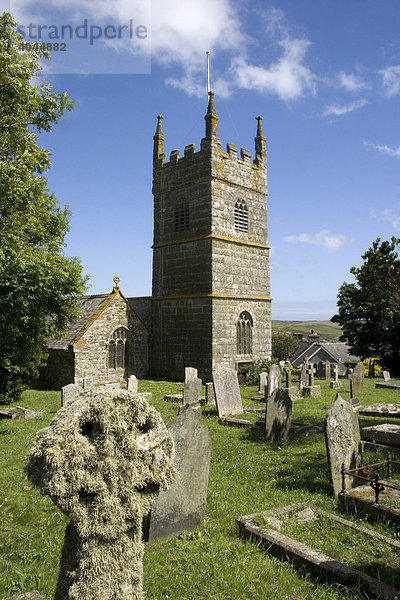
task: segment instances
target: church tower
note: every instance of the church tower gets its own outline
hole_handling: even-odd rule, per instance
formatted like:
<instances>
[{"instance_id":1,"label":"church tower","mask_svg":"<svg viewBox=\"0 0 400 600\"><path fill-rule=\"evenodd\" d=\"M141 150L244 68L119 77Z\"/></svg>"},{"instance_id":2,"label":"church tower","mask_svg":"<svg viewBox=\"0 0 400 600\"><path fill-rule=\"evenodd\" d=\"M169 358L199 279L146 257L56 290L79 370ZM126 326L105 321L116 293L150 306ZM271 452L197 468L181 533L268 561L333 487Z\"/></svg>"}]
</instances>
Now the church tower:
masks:
<instances>
[{"instance_id":1,"label":"church tower","mask_svg":"<svg viewBox=\"0 0 400 600\"><path fill-rule=\"evenodd\" d=\"M215 110L213 93L210 91L205 128L205 136L197 153L193 143L185 147L183 158L178 150L173 150L167 163L164 152L163 116L159 116L154 141L153 168L154 218L151 365L152 375L183 380L184 366L196 366L203 381L211 381L213 369L218 363L236 367L253 360L271 357L271 323L269 273L269 247L267 243L267 197L266 141L262 130L261 117L257 117L257 134L255 138L255 157L252 162L249 151L241 149L239 158L235 146L228 142L226 152L222 151L217 132L218 117Z\"/></svg>"}]
</instances>

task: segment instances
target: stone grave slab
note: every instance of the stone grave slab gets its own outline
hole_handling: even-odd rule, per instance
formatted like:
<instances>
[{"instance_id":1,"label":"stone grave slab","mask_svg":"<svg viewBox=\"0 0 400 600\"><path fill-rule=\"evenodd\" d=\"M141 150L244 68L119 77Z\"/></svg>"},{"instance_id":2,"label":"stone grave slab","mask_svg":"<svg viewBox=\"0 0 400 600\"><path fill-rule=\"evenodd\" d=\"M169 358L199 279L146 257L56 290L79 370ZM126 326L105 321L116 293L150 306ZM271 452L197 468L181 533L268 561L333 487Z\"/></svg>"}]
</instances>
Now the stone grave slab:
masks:
<instances>
[{"instance_id":1,"label":"stone grave slab","mask_svg":"<svg viewBox=\"0 0 400 600\"><path fill-rule=\"evenodd\" d=\"M72 383L69 384L61 388L61 406L65 406L70 402L78 395L82 393L83 389L80 385Z\"/></svg>"},{"instance_id":2,"label":"stone grave slab","mask_svg":"<svg viewBox=\"0 0 400 600\"><path fill-rule=\"evenodd\" d=\"M335 497L337 498L342 488L341 467L343 463L345 470L361 467L361 442L358 417L351 405L338 394L326 414L325 425L325 437L328 462L330 467L331 477ZM346 476L345 481L346 490L356 487L358 481L356 477Z\"/></svg>"},{"instance_id":3,"label":"stone grave slab","mask_svg":"<svg viewBox=\"0 0 400 600\"><path fill-rule=\"evenodd\" d=\"M216 402L219 417L241 414L243 413L243 409L238 380L236 371L233 368L224 366L217 366L213 372L213 379Z\"/></svg>"},{"instance_id":4,"label":"stone grave slab","mask_svg":"<svg viewBox=\"0 0 400 600\"><path fill-rule=\"evenodd\" d=\"M390 446L400 447L400 425L386 423L386 424L375 425L369 427L365 427L361 429L361 436L362 440L374 442Z\"/></svg>"},{"instance_id":5,"label":"stone grave slab","mask_svg":"<svg viewBox=\"0 0 400 600\"><path fill-rule=\"evenodd\" d=\"M275 443L286 442L288 438L291 424L292 406L292 401L287 390L281 388L276 390L267 398L265 421L265 437L267 442Z\"/></svg>"},{"instance_id":6,"label":"stone grave slab","mask_svg":"<svg viewBox=\"0 0 400 600\"><path fill-rule=\"evenodd\" d=\"M174 465L179 477L168 490L162 490L152 508L150 516L149 540L160 539L165 539L179 535L183 531L191 531L199 527L204 519L208 485L209 468L211 456L211 439L207 427L201 419L201 409L186 405L181 407L181 413L167 426L168 430L174 441L175 451L175 460Z\"/></svg>"},{"instance_id":7,"label":"stone grave slab","mask_svg":"<svg viewBox=\"0 0 400 600\"><path fill-rule=\"evenodd\" d=\"M396 418L400 417L400 404L392 404L376 403L366 407L362 407L359 411L359 415L370 416L375 416Z\"/></svg>"},{"instance_id":8,"label":"stone grave slab","mask_svg":"<svg viewBox=\"0 0 400 600\"><path fill-rule=\"evenodd\" d=\"M394 390L398 390L400 389L400 385L390 382L378 382L375 384L375 388L389 389Z\"/></svg>"},{"instance_id":9,"label":"stone grave slab","mask_svg":"<svg viewBox=\"0 0 400 600\"><path fill-rule=\"evenodd\" d=\"M302 396L305 397L320 397L321 395L321 389L320 385L313 385L311 386L303 386L302 392Z\"/></svg>"},{"instance_id":10,"label":"stone grave slab","mask_svg":"<svg viewBox=\"0 0 400 600\"><path fill-rule=\"evenodd\" d=\"M35 411L19 406L13 407L5 407L0 410L0 419L13 419L20 420L31 419L43 416L42 412Z\"/></svg>"},{"instance_id":11,"label":"stone grave slab","mask_svg":"<svg viewBox=\"0 0 400 600\"><path fill-rule=\"evenodd\" d=\"M168 402L177 402L182 403L183 398L183 394L168 394L164 395L164 400Z\"/></svg>"}]
</instances>

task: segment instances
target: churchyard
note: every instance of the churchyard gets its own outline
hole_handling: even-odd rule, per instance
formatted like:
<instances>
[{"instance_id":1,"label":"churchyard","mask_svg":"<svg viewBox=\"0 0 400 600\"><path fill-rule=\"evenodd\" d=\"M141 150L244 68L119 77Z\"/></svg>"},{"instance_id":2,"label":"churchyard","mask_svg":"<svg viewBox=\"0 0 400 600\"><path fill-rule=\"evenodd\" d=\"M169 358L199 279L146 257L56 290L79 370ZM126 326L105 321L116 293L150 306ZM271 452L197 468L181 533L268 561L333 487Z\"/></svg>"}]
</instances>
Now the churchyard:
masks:
<instances>
[{"instance_id":1,"label":"churchyard","mask_svg":"<svg viewBox=\"0 0 400 600\"><path fill-rule=\"evenodd\" d=\"M262 430L222 426L215 406L202 405L202 416L211 436L212 450L205 520L197 530L183 533L176 539L152 541L145 545L143 583L146 600L192 600L203 598L215 600L263 600L270 598L284 600L360 598L359 592L352 593L343 586L294 570L290 564L271 555L252 540L244 540L240 535L236 518L301 503L315 511L325 511L397 541L399 531L383 523L374 525L339 512L330 482L324 435L303 424L321 425L337 393L324 379L315 378L315 383L321 386L321 396L300 398L292 403L292 429L287 443L267 443ZM0 421L0 548L0 598L37 589L46 600L53 599L67 518L28 479L25 473L26 457L38 430L47 426L60 407L60 392L27 391L18 403L26 408L41 412L42 416L29 420L4 419ZM383 548L382 543L366 544L359 531L346 530L346 548L343 547L343 524L324 516L316 524L312 524L302 540L296 524L287 520L284 524L285 530L304 543L321 544L317 549L338 560L346 560L349 549L358 569L365 567L376 574L385 571L386 581L395 583L394 575L398 567L398 554L389 559L392 549ZM152 392L151 403L168 425L177 416L180 405L163 400L165 395L183 393L183 383L139 380L139 392ZM357 395L364 408L379 403L400 404L400 390L375 388L376 379L365 379L362 392ZM262 400L248 400L257 396L258 387L242 385L240 389L243 405L264 408ZM360 428L386 422L395 424L398 420L371 415L359 415ZM260 420L260 413L245 413L237 416L253 423ZM350 399L350 381L344 380L340 395L346 400ZM365 553L365 546L375 549Z\"/></svg>"}]
</instances>

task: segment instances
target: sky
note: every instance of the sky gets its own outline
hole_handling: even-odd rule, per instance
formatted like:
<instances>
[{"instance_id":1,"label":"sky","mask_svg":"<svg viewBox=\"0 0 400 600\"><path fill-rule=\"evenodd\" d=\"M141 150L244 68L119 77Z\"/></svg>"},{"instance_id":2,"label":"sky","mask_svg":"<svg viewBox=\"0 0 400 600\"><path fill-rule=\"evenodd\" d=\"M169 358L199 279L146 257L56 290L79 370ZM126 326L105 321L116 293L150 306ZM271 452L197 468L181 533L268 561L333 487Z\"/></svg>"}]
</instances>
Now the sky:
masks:
<instances>
[{"instance_id":1,"label":"sky","mask_svg":"<svg viewBox=\"0 0 400 600\"><path fill-rule=\"evenodd\" d=\"M65 89L76 104L74 111L65 115L40 142L52 152L52 167L48 174L49 186L62 205L68 204L72 212L65 254L79 257L90 280L89 294L110 292L116 274L125 296L151 295L153 216L152 193L152 147L158 114L164 114L165 156L194 142L197 150L204 135L207 103L206 51L210 51L210 78L219 120L218 133L224 150L228 141L253 152L257 115L262 115L267 147L268 183L268 242L271 247L271 273L272 319L329 319L336 311L336 298L341 283L354 281L349 268L362 264L362 256L376 238L400 236L400 0L292 0L268 1L202 0L45 0L0 0L0 5L17 17L27 43L39 41L61 44L44 66L42 77L58 92Z\"/></svg>"}]
</instances>

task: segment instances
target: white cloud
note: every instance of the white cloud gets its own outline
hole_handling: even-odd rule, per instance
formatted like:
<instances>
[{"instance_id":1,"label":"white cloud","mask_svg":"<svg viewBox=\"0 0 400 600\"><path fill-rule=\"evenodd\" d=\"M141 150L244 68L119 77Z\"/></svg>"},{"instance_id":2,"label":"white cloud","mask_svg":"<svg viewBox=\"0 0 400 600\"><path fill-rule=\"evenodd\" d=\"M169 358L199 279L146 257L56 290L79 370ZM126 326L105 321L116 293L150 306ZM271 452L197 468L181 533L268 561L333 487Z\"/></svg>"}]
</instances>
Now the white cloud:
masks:
<instances>
[{"instance_id":1,"label":"white cloud","mask_svg":"<svg viewBox=\"0 0 400 600\"><path fill-rule=\"evenodd\" d=\"M400 65L392 66L378 72L382 77L382 81L385 95L389 98L396 95L400 93Z\"/></svg>"},{"instance_id":2,"label":"white cloud","mask_svg":"<svg viewBox=\"0 0 400 600\"><path fill-rule=\"evenodd\" d=\"M340 86L351 92L356 92L367 87L367 85L359 76L352 74L347 74L342 71L337 74L337 80Z\"/></svg>"},{"instance_id":3,"label":"white cloud","mask_svg":"<svg viewBox=\"0 0 400 600\"><path fill-rule=\"evenodd\" d=\"M398 205L392 208L386 208L381 210L371 209L370 212L370 217L375 220L379 220L380 221L389 223L393 229L400 230L400 203Z\"/></svg>"},{"instance_id":4,"label":"white cloud","mask_svg":"<svg viewBox=\"0 0 400 600\"><path fill-rule=\"evenodd\" d=\"M365 140L364 143L365 146L373 149L388 155L396 158L400 158L400 146L396 147L398 148L393 148L386 145L378 144Z\"/></svg>"},{"instance_id":5,"label":"white cloud","mask_svg":"<svg viewBox=\"0 0 400 600\"><path fill-rule=\"evenodd\" d=\"M296 242L300 242L312 244L323 248L330 251L336 251L345 243L346 239L344 235L338 234L333 234L326 230L321 230L320 232L313 234L309 234L305 233L298 235L290 236L286 236L284 240L291 243Z\"/></svg>"},{"instance_id":6,"label":"white cloud","mask_svg":"<svg viewBox=\"0 0 400 600\"><path fill-rule=\"evenodd\" d=\"M277 61L266 67L248 64L244 58L238 57L232 62L232 69L238 88L252 89L262 92L275 94L283 100L292 100L303 96L306 91L315 92L315 77L309 68L303 64L310 42L304 40L287 38L278 42L284 53Z\"/></svg>"},{"instance_id":7,"label":"white cloud","mask_svg":"<svg viewBox=\"0 0 400 600\"><path fill-rule=\"evenodd\" d=\"M322 116L331 116L329 115L341 116L349 113L361 108L367 104L367 100L360 100L349 104L340 106L336 105L329 105L322 114Z\"/></svg>"}]
</instances>

